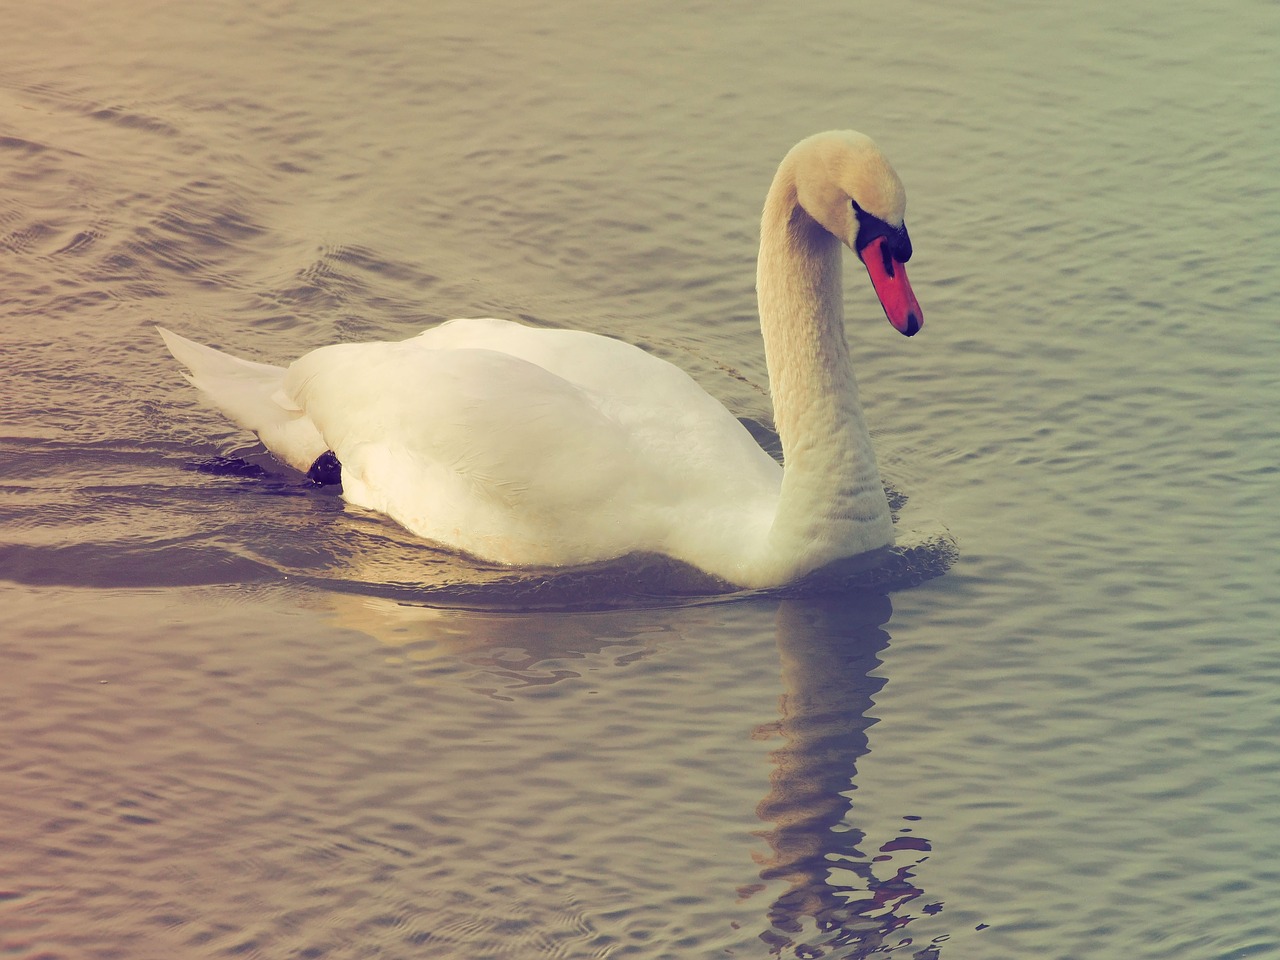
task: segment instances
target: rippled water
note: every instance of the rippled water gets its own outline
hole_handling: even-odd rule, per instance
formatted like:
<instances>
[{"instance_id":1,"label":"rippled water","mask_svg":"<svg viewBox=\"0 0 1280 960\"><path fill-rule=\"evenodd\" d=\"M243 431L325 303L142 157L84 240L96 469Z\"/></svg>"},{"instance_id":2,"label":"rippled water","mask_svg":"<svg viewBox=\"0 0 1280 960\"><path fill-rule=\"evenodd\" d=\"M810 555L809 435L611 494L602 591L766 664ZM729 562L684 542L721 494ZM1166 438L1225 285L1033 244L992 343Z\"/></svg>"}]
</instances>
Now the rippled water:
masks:
<instances>
[{"instance_id":1,"label":"rippled water","mask_svg":"<svg viewBox=\"0 0 1280 960\"><path fill-rule=\"evenodd\" d=\"M0 952L15 957L1021 957L1236 958L1280 955L1280 676L1278 210L1275 5L1110 4L1014 10L999 4L794 5L602 4L574 9L462 4L75 4L8 5L0 68L0 312L5 348L0 390L0 722ZM152 330L153 323L271 362L333 340L403 336L448 315L502 315L620 335L683 365L742 418L769 420L752 291L757 212L778 158L804 134L853 125L877 138L906 182L924 334L908 342L885 326L860 271L848 270L850 333L882 465L923 573L937 573L942 525L960 548L946 576L824 596L696 598L669 569L649 564L510 588L509 572L466 566L300 482L195 399Z\"/></svg>"}]
</instances>

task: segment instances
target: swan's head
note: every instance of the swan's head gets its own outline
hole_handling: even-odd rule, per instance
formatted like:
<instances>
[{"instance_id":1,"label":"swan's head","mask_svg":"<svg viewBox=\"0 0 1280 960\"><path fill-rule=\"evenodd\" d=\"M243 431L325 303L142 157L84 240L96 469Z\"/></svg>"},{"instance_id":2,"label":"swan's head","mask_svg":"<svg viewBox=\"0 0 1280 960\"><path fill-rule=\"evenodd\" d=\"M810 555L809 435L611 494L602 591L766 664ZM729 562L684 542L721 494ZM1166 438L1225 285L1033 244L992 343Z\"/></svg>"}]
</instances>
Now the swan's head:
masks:
<instances>
[{"instance_id":1,"label":"swan's head","mask_svg":"<svg viewBox=\"0 0 1280 960\"><path fill-rule=\"evenodd\" d=\"M906 336L913 336L923 325L922 311L907 279L904 264L911 258L912 248L904 220L907 195L899 178L872 139L854 131L832 131L807 138L794 147L783 165L791 164L798 203L814 220L853 251L866 267L876 292L891 324Z\"/></svg>"}]
</instances>

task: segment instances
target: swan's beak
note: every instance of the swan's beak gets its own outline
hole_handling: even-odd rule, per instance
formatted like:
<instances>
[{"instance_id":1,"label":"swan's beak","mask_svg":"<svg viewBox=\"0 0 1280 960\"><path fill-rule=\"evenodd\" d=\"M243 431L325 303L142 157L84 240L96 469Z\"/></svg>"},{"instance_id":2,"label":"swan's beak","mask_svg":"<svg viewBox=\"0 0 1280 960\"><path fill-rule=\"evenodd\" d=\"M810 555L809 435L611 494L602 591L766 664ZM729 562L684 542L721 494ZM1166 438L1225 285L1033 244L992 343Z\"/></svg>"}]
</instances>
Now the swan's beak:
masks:
<instances>
[{"instance_id":1,"label":"swan's beak","mask_svg":"<svg viewBox=\"0 0 1280 960\"><path fill-rule=\"evenodd\" d=\"M891 324L900 332L907 336L912 336L919 331L923 324L922 312L909 283L904 264L892 256L886 243L888 238L878 236L863 248L861 256L870 276L871 282Z\"/></svg>"}]
</instances>

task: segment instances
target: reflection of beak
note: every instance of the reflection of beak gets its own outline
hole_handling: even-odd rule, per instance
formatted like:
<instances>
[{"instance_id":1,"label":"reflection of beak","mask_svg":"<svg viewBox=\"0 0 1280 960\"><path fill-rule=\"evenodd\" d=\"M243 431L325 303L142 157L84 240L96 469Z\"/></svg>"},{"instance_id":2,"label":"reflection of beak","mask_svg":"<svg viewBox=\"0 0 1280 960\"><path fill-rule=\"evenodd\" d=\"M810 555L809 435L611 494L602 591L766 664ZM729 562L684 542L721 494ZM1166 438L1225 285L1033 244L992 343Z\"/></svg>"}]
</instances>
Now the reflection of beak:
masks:
<instances>
[{"instance_id":1,"label":"reflection of beak","mask_svg":"<svg viewBox=\"0 0 1280 960\"><path fill-rule=\"evenodd\" d=\"M878 237L866 244L861 253L861 258L868 271L873 286L891 324L900 332L907 336L912 336L919 331L923 324L922 312L909 283L904 264L892 257L887 244L887 237Z\"/></svg>"}]
</instances>

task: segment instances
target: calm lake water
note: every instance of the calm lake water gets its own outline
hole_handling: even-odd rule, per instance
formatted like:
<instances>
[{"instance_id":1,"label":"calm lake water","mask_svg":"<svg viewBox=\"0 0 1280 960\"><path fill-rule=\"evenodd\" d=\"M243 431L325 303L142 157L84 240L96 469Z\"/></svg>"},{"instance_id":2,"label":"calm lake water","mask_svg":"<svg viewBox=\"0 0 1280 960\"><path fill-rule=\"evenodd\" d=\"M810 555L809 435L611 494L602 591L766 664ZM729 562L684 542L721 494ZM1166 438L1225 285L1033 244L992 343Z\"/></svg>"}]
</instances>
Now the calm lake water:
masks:
<instances>
[{"instance_id":1,"label":"calm lake water","mask_svg":"<svg viewBox=\"0 0 1280 960\"><path fill-rule=\"evenodd\" d=\"M0 604L0 955L24 958L952 958L1244 958L1280 956L1280 330L1277 4L1273 2L1047 5L805 2L799 5L374 3L84 3L5 4L0 63ZM680 363L741 417L769 421L753 289L758 212L777 161L798 138L836 126L876 137L906 182L924 334L906 341L886 325L860 269L847 268L849 328L868 417L907 532L948 528L960 551L948 573L906 590L655 603L624 591L635 570L566 582L467 566L303 483L197 400L152 325L275 363L330 341L403 337L448 316L499 315L617 335Z\"/></svg>"}]
</instances>

